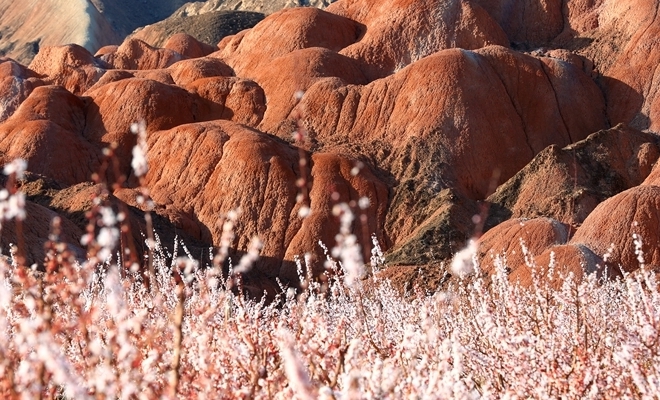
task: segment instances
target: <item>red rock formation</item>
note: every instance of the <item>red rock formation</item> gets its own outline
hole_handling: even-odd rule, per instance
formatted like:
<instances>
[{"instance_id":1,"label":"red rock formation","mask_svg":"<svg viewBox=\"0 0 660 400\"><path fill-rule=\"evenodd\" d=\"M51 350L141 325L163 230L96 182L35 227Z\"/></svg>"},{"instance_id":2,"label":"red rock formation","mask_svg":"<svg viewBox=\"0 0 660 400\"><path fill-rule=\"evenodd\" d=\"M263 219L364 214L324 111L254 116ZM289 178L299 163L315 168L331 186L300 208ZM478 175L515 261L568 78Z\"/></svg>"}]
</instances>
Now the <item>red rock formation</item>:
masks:
<instances>
[{"instance_id":1,"label":"red rock formation","mask_svg":"<svg viewBox=\"0 0 660 400\"><path fill-rule=\"evenodd\" d=\"M550 217L575 227L579 226L600 202L622 191L638 185L645 179L660 154L658 139L655 135L645 133L620 125L614 128L592 134L586 139L561 149L557 146L551 146L543 150L526 166L507 182L503 184L487 199L491 204L491 224L510 218L532 218L540 216Z\"/></svg>"},{"instance_id":2,"label":"red rock formation","mask_svg":"<svg viewBox=\"0 0 660 400\"><path fill-rule=\"evenodd\" d=\"M451 48L476 49L492 45L508 46L509 41L500 27L482 8L472 2L460 0L433 0L421 2L406 0L390 0L378 2L366 1L338 2L328 6L327 11L360 23L359 36L354 42L342 49L340 53L356 60L366 76L370 81L387 76L424 57L443 49Z\"/></svg>"},{"instance_id":3,"label":"red rock formation","mask_svg":"<svg viewBox=\"0 0 660 400\"><path fill-rule=\"evenodd\" d=\"M206 112L210 115L209 119L227 119L253 127L257 126L263 118L266 108L266 99L262 88L254 82L238 78L212 77L195 80L184 87L191 93L207 101L204 105Z\"/></svg>"},{"instance_id":4,"label":"red rock formation","mask_svg":"<svg viewBox=\"0 0 660 400\"><path fill-rule=\"evenodd\" d=\"M538 218L530 219L512 218L498 225L484 234L479 240L478 257L481 269L488 274L496 273L496 267L499 259L503 267L513 274L519 269L528 269L528 263L534 263L535 258L543 253L552 246L566 244L569 238L569 227L558 221L547 218Z\"/></svg>"},{"instance_id":5,"label":"red rock formation","mask_svg":"<svg viewBox=\"0 0 660 400\"><path fill-rule=\"evenodd\" d=\"M641 239L644 263L654 267L660 266L660 186L642 185L625 191L601 203L587 218L572 238L571 243L578 244L584 244L614 266L619 266L624 272L631 272L639 268L640 262L640 255L637 250L634 237Z\"/></svg>"},{"instance_id":6,"label":"red rock formation","mask_svg":"<svg viewBox=\"0 0 660 400\"><path fill-rule=\"evenodd\" d=\"M339 224L331 208L345 200L366 217L351 228L365 246L371 232L377 234L392 264L411 266L446 260L480 229L484 199L503 183L489 202L509 213L500 218L548 216L577 227L584 221L571 245L557 248L565 259L592 260L588 248L600 256L604 241L615 241L602 231L613 221L628 227L631 210L648 210L646 220L638 222L647 236L656 229L653 193L658 174L649 172L660 153L655 136L620 126L603 132L612 121L629 121L637 128L655 127L654 41L655 17L623 23L638 13L610 2L579 0L565 5L557 0L512 3L465 0L414 2L409 0L339 1L324 11L313 8L288 9L271 15L253 28L222 40L216 51L185 35L174 36L161 50L136 39L99 50L96 58L79 46L45 47L27 69L7 60L0 62L0 114L0 163L24 157L30 170L55 180L64 189L88 184L91 173L99 169L103 147L115 145L120 174L128 176L128 187L116 190L113 196L138 210L137 179L131 172L131 155L137 137L128 129L134 122L145 121L150 169L145 182L155 201L155 214L200 242L218 246L222 232L217 220L232 209L241 208L232 255L241 256L255 234L264 242L263 257L255 269L264 277L295 281L294 256L310 251L320 261L319 239L331 247ZM538 230L525 241L535 256L566 241L571 233L557 234L559 222L535 218L524 225ZM521 220L514 219L492 229L482 238L482 250L517 247ZM312 214L302 220L296 182L303 178L310 183L309 198ZM628 211L598 210L616 199ZM298 129L305 130L305 140L294 143L290 134ZM566 49L533 49L538 45L563 43ZM630 266L628 253L616 253L615 261ZM611 58L601 54L614 45L621 47ZM371 204L361 212L356 205L365 197ZM580 45L580 37L604 39ZM643 182L647 184L623 194L615 194ZM299 162L301 153L309 162L302 171ZM509 255L512 266L525 264ZM656 263L652 250L647 262ZM573 263L568 269L581 273Z\"/></svg>"},{"instance_id":7,"label":"red rock formation","mask_svg":"<svg viewBox=\"0 0 660 400\"><path fill-rule=\"evenodd\" d=\"M234 250L246 249L254 235L258 235L263 242L262 259L257 265L258 270L267 276L295 281L296 274L291 262L294 256L310 252L320 255L321 250L316 241L322 240L332 247L338 226L331 212L334 203L368 197L371 201L365 212L368 218L365 232L381 232L387 200L387 188L366 169L356 176L350 175L355 161L331 154L316 154L311 157L311 173L305 178L311 180L310 202L311 214L304 220L299 217L300 204L295 201L299 191L295 183L301 176L298 166L298 152L289 146L266 135L231 122L215 121L180 126L171 130L154 132L148 138L150 167L145 181L156 203L193 217L197 224L189 233L206 242L219 243L223 230L217 221L231 210L240 209L241 213ZM332 192L337 192L339 197L332 199ZM359 223L356 232L362 234ZM282 268L282 260L289 262Z\"/></svg>"},{"instance_id":8,"label":"red rock formation","mask_svg":"<svg viewBox=\"0 0 660 400\"><path fill-rule=\"evenodd\" d=\"M105 72L106 64L93 57L87 50L80 46L76 45L64 45L66 46L48 47L43 48L30 64L29 68L42 77L45 82L49 84L62 86L74 94L81 94L90 88Z\"/></svg>"},{"instance_id":9,"label":"red rock formation","mask_svg":"<svg viewBox=\"0 0 660 400\"><path fill-rule=\"evenodd\" d=\"M307 91L297 109L299 115L303 115L316 140L328 144L346 142L355 143L384 142L391 152L405 147L414 137L443 154L440 161L452 165L452 175L445 178L470 198L482 198L487 191L494 169L499 169L502 180L507 179L531 160L534 155L550 144L566 144L585 138L588 134L605 126L604 105L600 92L591 80L572 66L549 59L537 59L499 47L491 47L473 52L455 49L445 50L423 59L394 75L365 86L344 86L341 81L330 79L321 80ZM366 152L380 150L374 146ZM436 113L427 110L444 110Z\"/></svg>"},{"instance_id":10,"label":"red rock formation","mask_svg":"<svg viewBox=\"0 0 660 400\"><path fill-rule=\"evenodd\" d=\"M100 150L89 143L83 135L85 124L85 106L84 102L61 87L51 86L42 86L36 88L12 116L0 125L0 164L5 164L16 158L25 159L28 163L28 171L46 175L65 185L69 185L90 180L91 174L97 170Z\"/></svg>"},{"instance_id":11,"label":"red rock formation","mask_svg":"<svg viewBox=\"0 0 660 400\"><path fill-rule=\"evenodd\" d=\"M524 0L515 2L501 1L476 0L475 2L485 9L506 33L510 42L531 46L539 46L549 42L562 33L565 23L563 12L564 3L560 0Z\"/></svg>"},{"instance_id":12,"label":"red rock formation","mask_svg":"<svg viewBox=\"0 0 660 400\"><path fill-rule=\"evenodd\" d=\"M656 162L651 171L642 184L647 185L660 186L660 163Z\"/></svg>"},{"instance_id":13,"label":"red rock formation","mask_svg":"<svg viewBox=\"0 0 660 400\"><path fill-rule=\"evenodd\" d=\"M138 39L128 39L119 46L116 51L104 54L99 58L105 61L113 67L118 69L147 70L165 68L183 59L182 55L172 50L155 48Z\"/></svg>"},{"instance_id":14,"label":"red rock formation","mask_svg":"<svg viewBox=\"0 0 660 400\"><path fill-rule=\"evenodd\" d=\"M253 79L255 72L267 68L274 59L297 50L314 47L322 47L332 51L338 51L354 43L359 37L362 31L360 26L357 22L314 8L295 8L285 10L272 14L253 28L225 38L218 45L220 51L216 54L227 62L234 70L238 76Z\"/></svg>"},{"instance_id":15,"label":"red rock formation","mask_svg":"<svg viewBox=\"0 0 660 400\"><path fill-rule=\"evenodd\" d=\"M43 85L43 82L37 78L33 71L10 59L0 58L0 122L2 122L12 115L18 107L29 95L35 87Z\"/></svg>"},{"instance_id":16,"label":"red rock formation","mask_svg":"<svg viewBox=\"0 0 660 400\"><path fill-rule=\"evenodd\" d=\"M198 79L219 76L228 77L234 75L233 70L223 62L217 59L207 58L196 58L198 59L184 60L180 61L167 68L174 83L179 86L184 86Z\"/></svg>"},{"instance_id":17,"label":"red rock formation","mask_svg":"<svg viewBox=\"0 0 660 400\"><path fill-rule=\"evenodd\" d=\"M179 33L174 35L173 35L167 40L163 46L163 48L171 50L189 58L197 58L206 56L217 50L217 48L205 43L200 42L190 35L183 33Z\"/></svg>"},{"instance_id":18,"label":"red rock formation","mask_svg":"<svg viewBox=\"0 0 660 400\"><path fill-rule=\"evenodd\" d=\"M527 287L532 286L535 278L538 285L543 286L547 283L550 288L560 289L570 274L572 278L572 282L576 284L581 282L588 274L595 274L596 279L613 279L621 276L620 271L604 261L584 245L567 244L551 247L535 258L533 269L525 265L511 272L509 276L509 281Z\"/></svg>"}]
</instances>

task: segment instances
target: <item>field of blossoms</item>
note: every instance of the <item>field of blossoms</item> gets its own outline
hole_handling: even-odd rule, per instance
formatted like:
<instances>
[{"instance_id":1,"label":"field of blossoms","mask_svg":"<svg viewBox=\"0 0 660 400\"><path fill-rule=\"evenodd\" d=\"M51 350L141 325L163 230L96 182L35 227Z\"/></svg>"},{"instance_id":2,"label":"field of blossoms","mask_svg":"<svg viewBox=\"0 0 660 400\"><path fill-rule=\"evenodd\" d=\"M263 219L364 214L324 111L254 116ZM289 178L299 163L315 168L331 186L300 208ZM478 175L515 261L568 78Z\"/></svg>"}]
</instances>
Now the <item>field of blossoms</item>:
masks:
<instances>
[{"instance_id":1,"label":"field of blossoms","mask_svg":"<svg viewBox=\"0 0 660 400\"><path fill-rule=\"evenodd\" d=\"M591 278L576 285L569 277L560 292L544 286L542 277L532 289L521 289L508 283L504 270L492 279L485 279L477 274L440 293L400 293L379 277L377 264L373 275L347 284L340 261L329 263L327 284L309 282L299 291L285 288L275 302L253 301L241 295L239 273L223 276L218 267L201 268L185 255L154 253L156 282L147 287L138 273L123 273L114 265L91 260L83 265L71 262L65 248L53 241L45 274L3 261L0 266L0 387L2 398L278 398L283 399L452 398L654 398L660 390L660 296L653 273L642 273L622 281L600 283Z\"/></svg>"},{"instance_id":2,"label":"field of blossoms","mask_svg":"<svg viewBox=\"0 0 660 400\"><path fill-rule=\"evenodd\" d=\"M402 294L380 275L384 262L376 240L370 261L364 265L356 238L350 232L351 217L345 206L336 208L342 223L336 247L328 251L323 278L309 276L306 257L298 260L301 288L282 287L274 301L251 299L243 293L241 277L258 255L255 249L232 266L225 247L211 256L211 265L199 265L180 243L169 253L156 236L144 239L151 251L145 257L145 268L118 266L117 239L123 217L99 200L89 214L90 228L84 239L90 258L81 264L58 238L58 219L54 220L45 262L40 268L24 266L19 243L8 257L0 258L0 394L1 398L114 399L192 398L231 399L317 399L610 398L655 398L660 392L660 295L655 276L645 268L643 256L639 251L640 271L615 281L600 282L593 276L580 282L567 275L561 290L551 289L546 276L536 276L531 288L521 288L508 281L503 260L495 276L484 276L475 262L473 244L455 258L452 268L460 277L442 291L430 294L419 287ZM11 186L25 165L17 161L4 168L9 177L8 188L0 192L3 220L14 219L17 231L25 218L23 195ZM233 216L227 215L224 222L227 244L232 242Z\"/></svg>"}]
</instances>

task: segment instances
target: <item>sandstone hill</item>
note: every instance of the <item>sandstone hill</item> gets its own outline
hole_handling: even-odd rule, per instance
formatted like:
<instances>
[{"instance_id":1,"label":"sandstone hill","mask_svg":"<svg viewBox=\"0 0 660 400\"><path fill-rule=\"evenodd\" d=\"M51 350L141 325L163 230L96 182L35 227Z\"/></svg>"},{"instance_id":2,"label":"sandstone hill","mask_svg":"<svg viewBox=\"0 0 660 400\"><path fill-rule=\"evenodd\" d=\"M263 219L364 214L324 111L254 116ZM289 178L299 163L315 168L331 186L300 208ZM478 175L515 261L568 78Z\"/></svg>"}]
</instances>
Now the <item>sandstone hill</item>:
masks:
<instances>
[{"instance_id":1,"label":"sandstone hill","mask_svg":"<svg viewBox=\"0 0 660 400\"><path fill-rule=\"evenodd\" d=\"M208 46L181 32L157 47L133 37L93 55L76 44L42 48L27 67L7 58L0 60L0 165L19 157L27 160L31 177L24 182L36 226L27 232L36 249L44 239L44 224L55 213L67 221L67 238L82 252L76 240L84 226L79 213L91 206L82 200L94 193L93 172L109 179L127 176L124 186L104 195L117 207L131 210L131 224L143 231L139 183L130 166L136 137L128 128L139 120L146 124L149 170L143 181L153 200L161 231L170 227L197 249L220 245L224 237L220 218L240 208L231 254L236 258L247 251L254 235L263 241L262 256L248 276L256 286L273 289L277 280L296 283L295 258L309 252L316 274L322 271L325 256L317 241L333 246L342 221L336 215L338 205L346 202L356 216L351 226L368 260L371 233L381 242L390 268L382 273L405 285L433 288L447 280L447 263L469 238L482 235L477 255L487 273L496 269L498 254L508 258L509 278L528 285L534 262L543 269L552 258L564 274L613 276L640 268L632 234L640 238L646 266L660 267L660 181L656 66L660 61L657 40L659 0L631 0L625 4L604 1L525 0L517 3L470 0L408 1L339 0L325 8L291 8L270 14L255 26ZM107 170L104 148L115 144L116 169ZM2 233L3 246L13 239ZM521 239L529 254L522 254ZM139 247L140 235L131 239Z\"/></svg>"}]
</instances>

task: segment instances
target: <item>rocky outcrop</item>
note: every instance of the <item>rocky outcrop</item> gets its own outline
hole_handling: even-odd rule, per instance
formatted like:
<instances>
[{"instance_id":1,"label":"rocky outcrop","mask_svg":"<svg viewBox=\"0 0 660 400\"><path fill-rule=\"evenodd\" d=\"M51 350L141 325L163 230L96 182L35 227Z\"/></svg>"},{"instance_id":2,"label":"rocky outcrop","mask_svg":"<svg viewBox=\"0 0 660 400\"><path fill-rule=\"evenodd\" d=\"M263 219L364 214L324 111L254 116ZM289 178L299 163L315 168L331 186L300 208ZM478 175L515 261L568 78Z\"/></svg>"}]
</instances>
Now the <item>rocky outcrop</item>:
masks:
<instances>
[{"instance_id":1,"label":"rocky outcrop","mask_svg":"<svg viewBox=\"0 0 660 400\"><path fill-rule=\"evenodd\" d=\"M648 176L660 153L660 144L656 135L639 131L620 125L612 129L596 132L585 139L561 149L557 145L550 146L542 151L526 166L508 181L500 186L495 193L488 198L490 205L490 217L487 228L509 218L533 218L541 216L550 217L569 225L573 233L600 202L618 193L638 185Z\"/></svg>"},{"instance_id":2,"label":"rocky outcrop","mask_svg":"<svg viewBox=\"0 0 660 400\"><path fill-rule=\"evenodd\" d=\"M564 285L566 279L570 276L573 284L578 284L588 275L593 275L597 280L614 279L620 277L621 273L619 269L606 262L589 248L583 245L566 244L548 248L541 254L534 258L532 266L524 265L512 271L508 278L513 283L528 287L535 284L542 286L547 285L552 288L559 289Z\"/></svg>"},{"instance_id":3,"label":"rocky outcrop","mask_svg":"<svg viewBox=\"0 0 660 400\"><path fill-rule=\"evenodd\" d=\"M27 98L34 88L43 85L43 81L39 79L35 73L27 68L10 59L0 58L0 122L2 122L15 112L19 105Z\"/></svg>"}]
</instances>

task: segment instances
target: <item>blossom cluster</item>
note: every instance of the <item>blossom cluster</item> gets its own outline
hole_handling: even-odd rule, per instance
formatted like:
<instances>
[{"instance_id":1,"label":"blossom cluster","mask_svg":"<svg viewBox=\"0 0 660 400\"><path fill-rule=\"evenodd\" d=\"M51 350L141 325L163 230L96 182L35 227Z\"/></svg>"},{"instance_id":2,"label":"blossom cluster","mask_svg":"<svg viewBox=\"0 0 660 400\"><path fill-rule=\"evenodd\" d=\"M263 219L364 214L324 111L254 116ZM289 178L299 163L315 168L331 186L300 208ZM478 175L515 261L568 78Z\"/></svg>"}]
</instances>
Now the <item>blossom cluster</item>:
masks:
<instances>
[{"instance_id":1,"label":"blossom cluster","mask_svg":"<svg viewBox=\"0 0 660 400\"><path fill-rule=\"evenodd\" d=\"M64 246L53 246L48 257L59 264L45 273L21 269L0 260L0 396L88 398L313 398L342 399L385 398L650 398L660 391L660 293L653 274L645 271L620 281L600 282L591 277L577 284L568 276L561 291L550 288L539 276L531 289L511 285L503 274L462 280L446 291L434 293L400 293L377 273L348 283L340 276L329 276L327 285L308 281L304 290L283 290L272 303L247 298L227 288L230 278L216 267L205 267L160 249L155 252L156 285L147 290L138 273L121 272L115 264L79 264L63 256Z\"/></svg>"}]
</instances>

